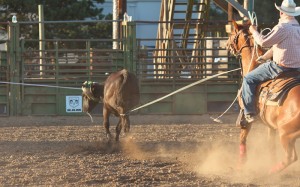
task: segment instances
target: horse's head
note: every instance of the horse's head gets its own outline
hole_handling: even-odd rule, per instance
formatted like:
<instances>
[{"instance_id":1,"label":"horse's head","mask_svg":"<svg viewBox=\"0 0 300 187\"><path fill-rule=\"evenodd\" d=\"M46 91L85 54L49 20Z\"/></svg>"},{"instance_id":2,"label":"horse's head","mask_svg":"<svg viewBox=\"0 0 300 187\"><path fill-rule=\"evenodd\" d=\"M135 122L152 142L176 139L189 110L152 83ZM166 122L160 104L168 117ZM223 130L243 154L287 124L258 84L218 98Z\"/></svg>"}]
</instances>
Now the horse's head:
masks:
<instances>
[{"instance_id":1,"label":"horse's head","mask_svg":"<svg viewBox=\"0 0 300 187\"><path fill-rule=\"evenodd\" d=\"M238 24L234 21L232 21L233 27L233 28L230 34L229 38L227 42L227 48L230 52L232 54L235 56L237 56L241 55L243 49L246 48L253 47L253 43L250 38L251 34L249 31L250 22L243 24Z\"/></svg>"},{"instance_id":2,"label":"horse's head","mask_svg":"<svg viewBox=\"0 0 300 187\"><path fill-rule=\"evenodd\" d=\"M227 42L227 48L229 52L235 56L237 56L241 57L242 61L242 74L246 74L250 71L257 67L259 65L257 61L258 55L260 55L263 53L261 48L259 47L255 48L254 45L254 40L249 30L251 23L249 22L241 24L238 24L234 21L232 21L233 27L230 34L229 38Z\"/></svg>"}]
</instances>

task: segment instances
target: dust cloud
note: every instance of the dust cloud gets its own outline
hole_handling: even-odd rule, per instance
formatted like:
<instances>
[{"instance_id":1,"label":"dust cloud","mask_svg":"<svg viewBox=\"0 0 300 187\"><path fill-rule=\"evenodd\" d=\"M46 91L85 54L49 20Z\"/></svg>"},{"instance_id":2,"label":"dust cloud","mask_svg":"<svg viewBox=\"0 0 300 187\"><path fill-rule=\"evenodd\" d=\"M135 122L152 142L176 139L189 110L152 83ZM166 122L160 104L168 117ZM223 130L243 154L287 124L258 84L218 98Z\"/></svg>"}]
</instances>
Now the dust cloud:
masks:
<instances>
[{"instance_id":1,"label":"dust cloud","mask_svg":"<svg viewBox=\"0 0 300 187\"><path fill-rule=\"evenodd\" d=\"M261 185L280 184L280 181L288 176L283 172L274 176L268 174L271 167L280 162L284 155L277 136L275 140L276 148L275 152L271 152L267 139L267 127L259 127L252 130L248 137L247 150L247 162L241 164L239 161L239 146L238 142L211 141L212 142L193 142L185 143L179 142L173 143L169 142L165 142L153 144L139 144L131 135L129 138L123 139L122 150L130 157L134 159L144 160L149 159L176 161L184 163L186 170L193 171L200 176L213 177L221 177L231 183L235 183ZM293 166L291 170L295 170L298 166Z\"/></svg>"}]
</instances>

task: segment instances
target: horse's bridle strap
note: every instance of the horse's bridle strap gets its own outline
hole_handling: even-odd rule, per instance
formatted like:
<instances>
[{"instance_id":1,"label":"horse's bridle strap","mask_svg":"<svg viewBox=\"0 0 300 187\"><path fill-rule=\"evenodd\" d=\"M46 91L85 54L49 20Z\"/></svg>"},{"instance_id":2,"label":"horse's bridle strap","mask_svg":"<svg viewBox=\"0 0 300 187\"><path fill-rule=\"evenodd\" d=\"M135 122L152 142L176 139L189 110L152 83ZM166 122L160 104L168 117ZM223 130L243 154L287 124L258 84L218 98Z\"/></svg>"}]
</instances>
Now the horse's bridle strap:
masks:
<instances>
[{"instance_id":1,"label":"horse's bridle strap","mask_svg":"<svg viewBox=\"0 0 300 187\"><path fill-rule=\"evenodd\" d=\"M243 34L243 30L240 30L235 36L233 40L233 43L229 44L234 48L235 54L233 55L238 56L241 54L241 53L243 49L247 47L251 48L254 46L248 45L249 37L247 37L244 43L240 49L237 48L238 41L238 37L239 37L242 32Z\"/></svg>"}]
</instances>

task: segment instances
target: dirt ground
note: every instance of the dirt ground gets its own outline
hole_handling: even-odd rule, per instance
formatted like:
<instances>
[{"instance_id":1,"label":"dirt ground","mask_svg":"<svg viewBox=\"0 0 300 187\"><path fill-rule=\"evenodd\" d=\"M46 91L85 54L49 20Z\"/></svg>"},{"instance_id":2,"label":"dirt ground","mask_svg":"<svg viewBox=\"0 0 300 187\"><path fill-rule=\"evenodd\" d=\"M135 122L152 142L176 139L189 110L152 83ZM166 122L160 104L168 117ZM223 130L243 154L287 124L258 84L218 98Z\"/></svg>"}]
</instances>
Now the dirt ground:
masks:
<instances>
[{"instance_id":1,"label":"dirt ground","mask_svg":"<svg viewBox=\"0 0 300 187\"><path fill-rule=\"evenodd\" d=\"M261 124L255 124L248 138L248 162L241 171L237 169L238 154L239 130L235 125L236 115L228 115L222 118L224 122L220 124L213 122L208 115L199 116L187 115L182 116L150 115L142 116L134 114L131 118L132 125L130 134L126 136L122 135L119 143L108 143L101 123L102 117L94 117L94 123L91 123L89 116L71 117L0 117L0 186L173 186L300 186L300 162L297 162L281 173L269 176L268 171L274 163L268 153L266 138L266 128ZM277 150L277 162L283 155L281 147L278 143ZM114 133L115 125L117 118L112 118L112 132ZM299 152L299 144L297 148Z\"/></svg>"}]
</instances>

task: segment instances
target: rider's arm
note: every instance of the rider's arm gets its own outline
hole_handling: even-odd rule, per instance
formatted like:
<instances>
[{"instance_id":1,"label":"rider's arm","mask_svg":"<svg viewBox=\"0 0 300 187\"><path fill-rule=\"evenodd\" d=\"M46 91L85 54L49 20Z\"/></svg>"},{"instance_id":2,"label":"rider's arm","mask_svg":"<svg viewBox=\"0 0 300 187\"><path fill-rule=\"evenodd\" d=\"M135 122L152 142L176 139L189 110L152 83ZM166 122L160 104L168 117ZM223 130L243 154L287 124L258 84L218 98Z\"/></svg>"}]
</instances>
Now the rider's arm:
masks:
<instances>
[{"instance_id":1,"label":"rider's arm","mask_svg":"<svg viewBox=\"0 0 300 187\"><path fill-rule=\"evenodd\" d=\"M274 45L279 43L286 38L287 31L286 33L285 29L287 29L281 26L283 25L276 25L267 35L263 35L256 31L253 32L253 37L255 41L259 45L263 47L270 47Z\"/></svg>"},{"instance_id":2,"label":"rider's arm","mask_svg":"<svg viewBox=\"0 0 300 187\"><path fill-rule=\"evenodd\" d=\"M257 58L256 61L259 63L263 63L272 58L273 56L273 48L270 48L265 54Z\"/></svg>"},{"instance_id":3,"label":"rider's arm","mask_svg":"<svg viewBox=\"0 0 300 187\"><path fill-rule=\"evenodd\" d=\"M262 56L263 58L263 59L267 60L272 58L273 56L273 48L271 48Z\"/></svg>"}]
</instances>

